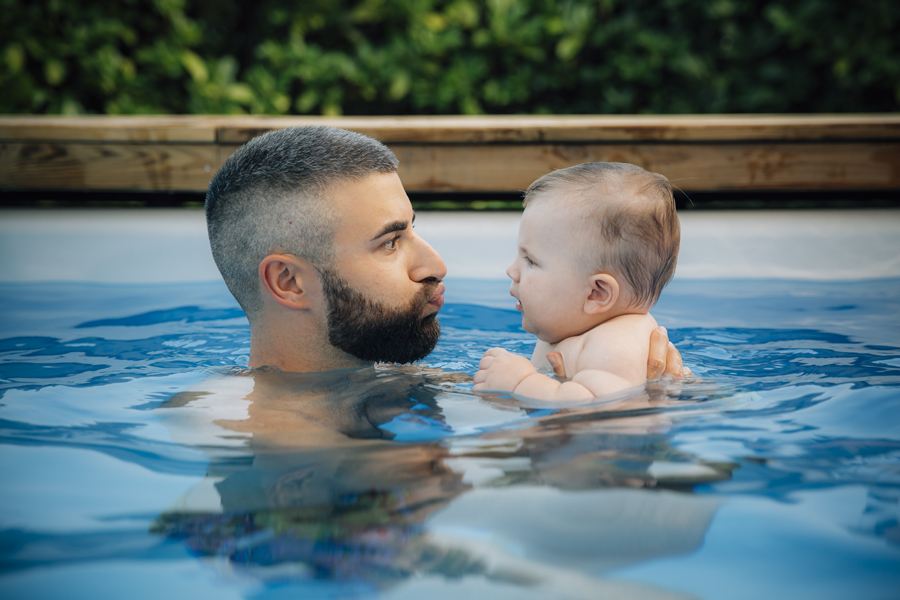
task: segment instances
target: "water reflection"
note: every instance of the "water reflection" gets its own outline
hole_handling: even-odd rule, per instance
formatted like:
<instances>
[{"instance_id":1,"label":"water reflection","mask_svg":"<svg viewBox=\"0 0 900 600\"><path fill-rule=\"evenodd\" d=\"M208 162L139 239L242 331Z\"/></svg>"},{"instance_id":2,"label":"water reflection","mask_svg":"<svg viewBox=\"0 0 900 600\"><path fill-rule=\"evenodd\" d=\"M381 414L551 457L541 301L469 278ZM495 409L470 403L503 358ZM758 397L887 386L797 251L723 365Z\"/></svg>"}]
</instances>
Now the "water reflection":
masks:
<instances>
[{"instance_id":1,"label":"water reflection","mask_svg":"<svg viewBox=\"0 0 900 600\"><path fill-rule=\"evenodd\" d=\"M733 465L704 463L670 446L665 434L670 419L666 408L686 401L659 388L618 401L549 410L498 397L474 398L455 387L463 378L457 374L393 368L301 375L272 370L212 377L196 390L173 397L158 410L177 441L203 447L211 460L207 479L156 520L152 531L183 542L193 553L267 582L290 580L364 584L374 590L386 590L415 576L449 578L476 576L494 584L575 597L605 592L664 598L680 596L645 586L602 580L605 571L651 558L690 552L699 547L720 500L685 493L698 483L729 478ZM491 404L509 418L461 436L441 406L454 403Z\"/></svg>"}]
</instances>

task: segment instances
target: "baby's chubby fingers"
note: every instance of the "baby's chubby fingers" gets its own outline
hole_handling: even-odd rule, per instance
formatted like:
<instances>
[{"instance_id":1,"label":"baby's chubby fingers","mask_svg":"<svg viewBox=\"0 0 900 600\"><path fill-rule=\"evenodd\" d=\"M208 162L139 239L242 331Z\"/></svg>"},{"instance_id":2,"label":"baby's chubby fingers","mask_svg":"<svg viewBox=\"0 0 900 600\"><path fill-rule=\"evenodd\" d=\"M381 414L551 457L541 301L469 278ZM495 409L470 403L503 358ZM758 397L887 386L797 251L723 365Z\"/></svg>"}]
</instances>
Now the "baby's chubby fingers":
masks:
<instances>
[{"instance_id":1,"label":"baby's chubby fingers","mask_svg":"<svg viewBox=\"0 0 900 600\"><path fill-rule=\"evenodd\" d=\"M530 375L536 373L535 368L527 358L498 348L487 351L482 359L479 370L473 378L473 391L479 391L506 392L513 391L521 381Z\"/></svg>"},{"instance_id":2,"label":"baby's chubby fingers","mask_svg":"<svg viewBox=\"0 0 900 600\"><path fill-rule=\"evenodd\" d=\"M491 348L484 353L481 360L479 364L479 369L483 370L489 368L496 358L505 354L509 352L501 348Z\"/></svg>"}]
</instances>

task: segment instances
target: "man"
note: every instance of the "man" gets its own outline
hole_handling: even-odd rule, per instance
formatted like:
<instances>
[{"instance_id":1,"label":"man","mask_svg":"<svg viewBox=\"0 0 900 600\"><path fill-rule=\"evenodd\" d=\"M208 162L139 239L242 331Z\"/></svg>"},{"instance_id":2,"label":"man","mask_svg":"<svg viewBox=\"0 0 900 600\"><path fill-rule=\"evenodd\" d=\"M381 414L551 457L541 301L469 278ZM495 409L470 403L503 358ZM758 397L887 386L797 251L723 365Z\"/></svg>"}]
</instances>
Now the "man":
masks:
<instances>
[{"instance_id":1,"label":"man","mask_svg":"<svg viewBox=\"0 0 900 600\"><path fill-rule=\"evenodd\" d=\"M210 183L206 204L208 228L213 255L227 285L247 315L251 328L250 368L269 366L290 372L310 372L365 367L377 362L406 363L422 359L435 347L441 330L435 316L442 306L446 268L442 258L413 230L414 212L397 174L398 160L386 146L364 135L328 127L299 127L270 132L246 143L228 159ZM653 333L648 361L648 379L682 374L681 358L662 330Z\"/></svg>"}]
</instances>

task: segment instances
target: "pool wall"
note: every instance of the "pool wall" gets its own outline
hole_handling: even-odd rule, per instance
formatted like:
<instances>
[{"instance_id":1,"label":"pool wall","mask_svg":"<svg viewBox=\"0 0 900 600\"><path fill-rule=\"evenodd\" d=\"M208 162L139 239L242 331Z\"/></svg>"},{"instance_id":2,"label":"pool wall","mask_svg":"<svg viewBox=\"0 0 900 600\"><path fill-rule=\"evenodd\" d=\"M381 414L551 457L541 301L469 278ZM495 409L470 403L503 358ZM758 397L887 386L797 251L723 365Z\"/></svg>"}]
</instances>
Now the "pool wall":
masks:
<instances>
[{"instance_id":1,"label":"pool wall","mask_svg":"<svg viewBox=\"0 0 900 600\"><path fill-rule=\"evenodd\" d=\"M203 210L191 209L42 210L38 209L0 209L0 282L73 281L108 283L166 283L220 280L209 250ZM676 279L756 279L855 280L900 277L900 210L874 210L750 211L681 211L682 242ZM422 211L417 216L416 231L443 256L448 266L448 278L502 279L515 252L519 212L438 212Z\"/></svg>"}]
</instances>

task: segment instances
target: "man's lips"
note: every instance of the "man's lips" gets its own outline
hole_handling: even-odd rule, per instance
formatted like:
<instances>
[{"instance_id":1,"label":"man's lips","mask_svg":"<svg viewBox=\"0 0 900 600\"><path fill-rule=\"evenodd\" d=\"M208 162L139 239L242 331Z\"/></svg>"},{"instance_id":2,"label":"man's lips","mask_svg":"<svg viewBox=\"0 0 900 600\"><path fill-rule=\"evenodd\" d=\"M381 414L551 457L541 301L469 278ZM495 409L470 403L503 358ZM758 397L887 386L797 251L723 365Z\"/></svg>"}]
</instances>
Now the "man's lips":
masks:
<instances>
[{"instance_id":1,"label":"man's lips","mask_svg":"<svg viewBox=\"0 0 900 600\"><path fill-rule=\"evenodd\" d=\"M444 302L444 296L445 288L444 284L440 284L437 288L433 297L429 300L429 304L435 306L438 310L443 306Z\"/></svg>"}]
</instances>

